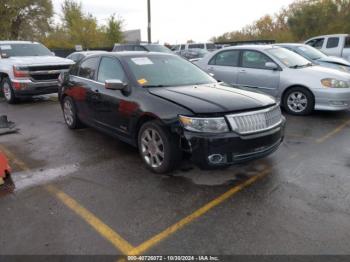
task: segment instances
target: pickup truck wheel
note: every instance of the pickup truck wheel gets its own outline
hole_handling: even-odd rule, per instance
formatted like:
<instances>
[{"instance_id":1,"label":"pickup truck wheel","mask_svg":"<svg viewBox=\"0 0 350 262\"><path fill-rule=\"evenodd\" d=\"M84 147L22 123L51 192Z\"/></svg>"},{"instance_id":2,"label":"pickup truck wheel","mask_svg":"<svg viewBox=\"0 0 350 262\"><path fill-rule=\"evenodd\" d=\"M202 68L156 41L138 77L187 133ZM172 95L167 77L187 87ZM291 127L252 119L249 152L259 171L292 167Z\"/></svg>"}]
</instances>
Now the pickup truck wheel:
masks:
<instances>
[{"instance_id":1,"label":"pickup truck wheel","mask_svg":"<svg viewBox=\"0 0 350 262\"><path fill-rule=\"evenodd\" d=\"M5 99L7 103L12 104L14 104L17 100L13 90L12 85L10 79L6 77L1 82L1 91L4 96Z\"/></svg>"},{"instance_id":2,"label":"pickup truck wheel","mask_svg":"<svg viewBox=\"0 0 350 262\"><path fill-rule=\"evenodd\" d=\"M291 114L296 115L306 115L311 113L314 109L314 105L315 103L313 94L305 88L301 87L296 87L288 90L285 94L283 98L283 106L286 111Z\"/></svg>"},{"instance_id":3,"label":"pickup truck wheel","mask_svg":"<svg viewBox=\"0 0 350 262\"><path fill-rule=\"evenodd\" d=\"M176 137L158 121L149 121L142 125L139 132L138 137L138 146L140 154L147 167L152 171L159 174L165 174L170 172L174 170L180 163L182 159L182 152L178 145L176 142Z\"/></svg>"},{"instance_id":4,"label":"pickup truck wheel","mask_svg":"<svg viewBox=\"0 0 350 262\"><path fill-rule=\"evenodd\" d=\"M72 98L68 96L64 97L62 106L64 118L66 125L71 129L77 129L81 127L82 125L77 115L77 112L76 107Z\"/></svg>"}]
</instances>

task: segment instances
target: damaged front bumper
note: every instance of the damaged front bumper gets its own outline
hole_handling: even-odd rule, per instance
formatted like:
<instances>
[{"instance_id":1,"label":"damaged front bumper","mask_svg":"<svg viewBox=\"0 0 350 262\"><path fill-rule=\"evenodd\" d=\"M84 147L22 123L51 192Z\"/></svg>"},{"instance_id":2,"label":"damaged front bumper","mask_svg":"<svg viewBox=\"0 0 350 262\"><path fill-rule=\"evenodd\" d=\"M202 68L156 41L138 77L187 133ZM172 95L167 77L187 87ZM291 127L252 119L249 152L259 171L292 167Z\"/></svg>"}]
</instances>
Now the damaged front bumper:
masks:
<instances>
[{"instance_id":1,"label":"damaged front bumper","mask_svg":"<svg viewBox=\"0 0 350 262\"><path fill-rule=\"evenodd\" d=\"M185 150L191 154L193 162L201 166L224 166L236 164L260 158L266 157L278 149L284 138L285 119L280 125L270 130L264 132L243 136L233 132L220 134L206 134L184 131L183 136L187 143L187 147Z\"/></svg>"}]
</instances>

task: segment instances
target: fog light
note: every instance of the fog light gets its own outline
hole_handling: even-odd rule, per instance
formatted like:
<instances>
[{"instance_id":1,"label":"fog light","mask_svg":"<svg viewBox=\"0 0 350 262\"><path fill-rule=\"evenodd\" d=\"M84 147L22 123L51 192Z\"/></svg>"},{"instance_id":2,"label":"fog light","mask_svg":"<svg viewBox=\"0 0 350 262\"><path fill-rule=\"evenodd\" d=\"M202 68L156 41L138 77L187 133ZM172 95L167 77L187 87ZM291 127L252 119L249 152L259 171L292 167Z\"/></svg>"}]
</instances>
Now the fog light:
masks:
<instances>
[{"instance_id":1,"label":"fog light","mask_svg":"<svg viewBox=\"0 0 350 262\"><path fill-rule=\"evenodd\" d=\"M210 163L215 164L225 163L226 161L226 157L220 154L214 154L209 156L208 155L208 159Z\"/></svg>"},{"instance_id":2,"label":"fog light","mask_svg":"<svg viewBox=\"0 0 350 262\"><path fill-rule=\"evenodd\" d=\"M12 84L13 88L17 90L25 89L29 86L28 85L27 83L16 82L12 82Z\"/></svg>"}]
</instances>

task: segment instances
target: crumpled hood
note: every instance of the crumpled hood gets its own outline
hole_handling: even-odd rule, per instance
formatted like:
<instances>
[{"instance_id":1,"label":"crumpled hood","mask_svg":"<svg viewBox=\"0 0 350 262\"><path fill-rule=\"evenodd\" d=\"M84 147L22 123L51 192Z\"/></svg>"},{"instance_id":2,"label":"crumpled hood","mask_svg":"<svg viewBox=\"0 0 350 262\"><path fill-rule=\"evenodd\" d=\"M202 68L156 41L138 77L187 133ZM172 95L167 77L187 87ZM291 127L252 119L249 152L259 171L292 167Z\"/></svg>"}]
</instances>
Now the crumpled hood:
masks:
<instances>
[{"instance_id":1,"label":"crumpled hood","mask_svg":"<svg viewBox=\"0 0 350 262\"><path fill-rule=\"evenodd\" d=\"M71 60L55 56L27 56L25 57L11 57L7 59L12 61L14 65L28 66L47 65L71 65L75 63Z\"/></svg>"},{"instance_id":2,"label":"crumpled hood","mask_svg":"<svg viewBox=\"0 0 350 262\"><path fill-rule=\"evenodd\" d=\"M318 61L332 63L346 66L350 66L350 62L349 62L346 60L342 58L330 56L326 56L328 57L321 58L316 61Z\"/></svg>"},{"instance_id":3,"label":"crumpled hood","mask_svg":"<svg viewBox=\"0 0 350 262\"><path fill-rule=\"evenodd\" d=\"M188 109L195 113L203 114L208 113L219 113L241 111L263 107L277 103L272 97L263 94L242 90L237 88L229 87L218 84L212 85L187 86L177 87L149 88L149 92L154 95L175 103Z\"/></svg>"}]
</instances>

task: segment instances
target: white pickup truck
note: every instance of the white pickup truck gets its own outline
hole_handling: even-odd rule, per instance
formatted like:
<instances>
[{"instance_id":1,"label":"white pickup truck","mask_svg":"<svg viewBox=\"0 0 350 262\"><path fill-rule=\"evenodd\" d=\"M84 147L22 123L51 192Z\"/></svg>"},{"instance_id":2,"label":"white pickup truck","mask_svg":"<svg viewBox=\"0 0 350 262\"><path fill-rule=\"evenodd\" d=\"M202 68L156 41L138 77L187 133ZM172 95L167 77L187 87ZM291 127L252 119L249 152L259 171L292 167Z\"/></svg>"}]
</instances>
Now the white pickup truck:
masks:
<instances>
[{"instance_id":1,"label":"white pickup truck","mask_svg":"<svg viewBox=\"0 0 350 262\"><path fill-rule=\"evenodd\" d=\"M67 71L74 62L72 60L56 57L51 51L41 44L36 42L22 41L0 41L0 92L4 95L5 99L8 103L15 103L18 97L39 95L53 93L57 92L58 88L58 77L62 71Z\"/></svg>"},{"instance_id":2,"label":"white pickup truck","mask_svg":"<svg viewBox=\"0 0 350 262\"><path fill-rule=\"evenodd\" d=\"M326 35L314 37L306 41L305 44L306 44L318 49L327 55L332 56L341 57L349 61L350 61L350 35L348 34L336 34L332 35Z\"/></svg>"}]
</instances>

